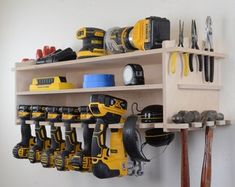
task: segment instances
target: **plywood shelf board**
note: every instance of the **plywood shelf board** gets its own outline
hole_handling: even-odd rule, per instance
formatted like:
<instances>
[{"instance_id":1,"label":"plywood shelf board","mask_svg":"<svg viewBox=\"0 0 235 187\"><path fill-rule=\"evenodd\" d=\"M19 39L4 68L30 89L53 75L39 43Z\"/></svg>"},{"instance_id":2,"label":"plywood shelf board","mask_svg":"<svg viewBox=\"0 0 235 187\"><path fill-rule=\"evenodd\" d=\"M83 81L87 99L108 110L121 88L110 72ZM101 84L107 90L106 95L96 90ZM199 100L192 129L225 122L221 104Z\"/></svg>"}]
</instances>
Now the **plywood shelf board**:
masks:
<instances>
[{"instance_id":1,"label":"plywood shelf board","mask_svg":"<svg viewBox=\"0 0 235 187\"><path fill-rule=\"evenodd\" d=\"M98 88L83 88L69 89L54 91L43 91L37 92L39 91L32 91L34 92L28 91L18 92L17 95L19 96L36 95L40 95L59 94L74 94L85 93L104 92L109 92L128 91L137 91L156 90L161 90L163 86L161 85L163 84L148 84L144 85L126 86L102 87Z\"/></svg>"},{"instance_id":2,"label":"plywood shelf board","mask_svg":"<svg viewBox=\"0 0 235 187\"><path fill-rule=\"evenodd\" d=\"M82 68L97 65L105 65L108 63L111 67L113 64L117 64L117 59L119 64L125 64L126 62L125 60L129 61L132 60L130 59L135 60L140 57L147 57L155 55L160 55L163 53L179 52L182 53L184 52L189 53L198 54L210 56L214 56L216 58L225 58L226 56L225 54L216 52L209 52L202 50L198 50L189 48L173 47L168 47L170 48L165 48L155 49L143 51L137 51L120 54L110 55L99 57L90 58L67 61L53 63L37 65L28 64L28 65L21 66L19 62L19 65L16 64L16 66L14 70L18 71L31 70L50 69L65 68ZM157 61L154 62L157 63Z\"/></svg>"}]
</instances>

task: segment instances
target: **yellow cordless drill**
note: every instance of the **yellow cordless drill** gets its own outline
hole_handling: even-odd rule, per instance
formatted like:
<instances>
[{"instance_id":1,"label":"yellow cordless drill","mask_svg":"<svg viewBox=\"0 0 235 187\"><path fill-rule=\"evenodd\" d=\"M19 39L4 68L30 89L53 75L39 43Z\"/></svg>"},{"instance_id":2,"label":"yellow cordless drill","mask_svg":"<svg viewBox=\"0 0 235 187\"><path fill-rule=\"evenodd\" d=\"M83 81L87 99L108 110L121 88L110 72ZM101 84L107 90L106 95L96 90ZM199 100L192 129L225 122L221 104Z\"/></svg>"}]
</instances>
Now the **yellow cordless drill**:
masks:
<instances>
[{"instance_id":1,"label":"yellow cordless drill","mask_svg":"<svg viewBox=\"0 0 235 187\"><path fill-rule=\"evenodd\" d=\"M64 122L65 126L65 150L61 151L55 158L55 165L57 169L57 170L62 171L74 170L71 163L71 160L75 153L81 151L81 142L78 142L77 139L76 130L75 128L71 128L71 123L79 122L80 120L80 114L77 107L62 107L59 109L62 114L62 121Z\"/></svg>"},{"instance_id":2,"label":"yellow cordless drill","mask_svg":"<svg viewBox=\"0 0 235 187\"><path fill-rule=\"evenodd\" d=\"M35 126L36 140L36 144L29 150L28 157L29 161L32 163L40 162L41 160L41 154L44 149L46 149L50 148L50 140L47 136L45 126L40 126L39 123L41 121L45 121L46 117L46 113L45 106L39 105L32 105L31 108L31 119L34 120Z\"/></svg>"},{"instance_id":3,"label":"yellow cordless drill","mask_svg":"<svg viewBox=\"0 0 235 187\"><path fill-rule=\"evenodd\" d=\"M96 123L96 119L92 114L90 111L88 106L81 106L80 108L79 106L80 114L80 119L82 124L83 130L83 141L84 139L83 149L80 151L75 153L75 154L71 161L73 166L74 170L79 171L89 171L89 173L92 169L92 165L91 150L92 137L94 129L89 128L89 124L93 124Z\"/></svg>"},{"instance_id":4,"label":"yellow cordless drill","mask_svg":"<svg viewBox=\"0 0 235 187\"><path fill-rule=\"evenodd\" d=\"M51 129L50 128L51 138L51 146L50 148L43 151L41 157L41 163L43 167L45 167L50 168L55 167L54 161L56 156L61 151L65 149L65 142L62 138L62 136L61 127L57 127L53 124L56 122L61 122L62 120L62 115L60 111L59 112L59 107L51 106L47 107L46 106L47 117L47 121L51 122L50 123Z\"/></svg>"},{"instance_id":5,"label":"yellow cordless drill","mask_svg":"<svg viewBox=\"0 0 235 187\"><path fill-rule=\"evenodd\" d=\"M107 95L97 94L93 94L90 98L90 102L89 107L92 113L97 119L96 125L94 131L92 139L92 149L91 153L92 157L92 166L93 164L92 170L94 175L99 178L108 178L127 175L127 156L124 149L122 138L122 129L111 129L110 145L110 149L106 145L106 133L108 126L108 124L112 124L119 123L123 121L122 116L126 112L127 108L127 102L122 99Z\"/></svg>"},{"instance_id":6,"label":"yellow cordless drill","mask_svg":"<svg viewBox=\"0 0 235 187\"><path fill-rule=\"evenodd\" d=\"M31 129L30 125L26 124L25 121L30 119L31 114L30 109L31 106L29 105L19 105L17 109L17 116L20 120L21 130L21 142L18 143L13 149L13 156L16 158L23 159L28 158L28 152L31 146L35 145L36 139L31 134Z\"/></svg>"}]
</instances>

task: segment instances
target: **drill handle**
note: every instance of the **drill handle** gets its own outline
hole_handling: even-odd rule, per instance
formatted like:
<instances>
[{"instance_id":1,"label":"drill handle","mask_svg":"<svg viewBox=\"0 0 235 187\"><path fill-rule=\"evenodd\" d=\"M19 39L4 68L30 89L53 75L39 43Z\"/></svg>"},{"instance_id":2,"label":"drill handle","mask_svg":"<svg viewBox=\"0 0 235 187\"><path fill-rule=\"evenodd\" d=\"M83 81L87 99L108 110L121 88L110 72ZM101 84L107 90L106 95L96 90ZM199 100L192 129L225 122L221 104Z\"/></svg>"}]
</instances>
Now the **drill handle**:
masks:
<instances>
[{"instance_id":1,"label":"drill handle","mask_svg":"<svg viewBox=\"0 0 235 187\"><path fill-rule=\"evenodd\" d=\"M83 129L83 133L84 147L83 149L84 155L89 156L91 156L91 151L92 137L94 129L89 128L89 124L82 122Z\"/></svg>"},{"instance_id":2,"label":"drill handle","mask_svg":"<svg viewBox=\"0 0 235 187\"><path fill-rule=\"evenodd\" d=\"M68 123L66 123L65 126L65 140L66 148L65 148L66 150L72 152L70 151L75 151L76 146L78 142L77 141L77 137L75 128L71 128L71 125Z\"/></svg>"},{"instance_id":3,"label":"drill handle","mask_svg":"<svg viewBox=\"0 0 235 187\"><path fill-rule=\"evenodd\" d=\"M92 157L102 157L102 153L104 149L107 149L107 146L105 145L106 139L106 134L107 128L108 126L103 119L97 119L96 125L94 130L92 140L91 153Z\"/></svg>"},{"instance_id":4,"label":"drill handle","mask_svg":"<svg viewBox=\"0 0 235 187\"><path fill-rule=\"evenodd\" d=\"M59 127L55 127L53 123L51 126L51 148L55 149L59 148L61 143L63 142L61 128Z\"/></svg>"},{"instance_id":5,"label":"drill handle","mask_svg":"<svg viewBox=\"0 0 235 187\"><path fill-rule=\"evenodd\" d=\"M35 132L36 134L37 144L39 147L43 147L43 140L44 142L47 138L47 136L45 126L41 126L39 125L39 121L35 121Z\"/></svg>"},{"instance_id":6,"label":"drill handle","mask_svg":"<svg viewBox=\"0 0 235 187\"><path fill-rule=\"evenodd\" d=\"M22 137L21 142L23 145L27 145L29 144L29 140L31 137L31 129L30 125L29 125L25 123L25 119L21 119L21 123L20 121L21 127L21 135Z\"/></svg>"}]
</instances>

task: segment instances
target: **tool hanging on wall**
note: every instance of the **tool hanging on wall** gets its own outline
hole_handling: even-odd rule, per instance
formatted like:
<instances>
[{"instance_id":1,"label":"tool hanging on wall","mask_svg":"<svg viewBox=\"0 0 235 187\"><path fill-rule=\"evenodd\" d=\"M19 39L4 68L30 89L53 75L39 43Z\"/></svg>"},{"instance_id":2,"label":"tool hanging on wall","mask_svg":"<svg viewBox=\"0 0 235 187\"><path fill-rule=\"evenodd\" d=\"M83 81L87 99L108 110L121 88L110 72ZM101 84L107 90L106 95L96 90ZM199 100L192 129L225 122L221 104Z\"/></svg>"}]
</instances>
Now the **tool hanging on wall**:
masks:
<instances>
[{"instance_id":1,"label":"tool hanging on wall","mask_svg":"<svg viewBox=\"0 0 235 187\"><path fill-rule=\"evenodd\" d=\"M68 89L72 89L76 87L71 83L68 83L66 79L66 77L62 76L55 76L53 77L47 77L35 78L32 80L32 84L30 84L29 89L29 91L48 91L57 90Z\"/></svg>"},{"instance_id":2,"label":"tool hanging on wall","mask_svg":"<svg viewBox=\"0 0 235 187\"><path fill-rule=\"evenodd\" d=\"M196 21L194 20L192 20L191 29L191 40L192 44L191 48L194 49L199 49L198 42L198 37L196 25ZM189 67L191 72L195 71L193 69L193 54L191 54L193 53L189 54ZM202 56L203 55L197 55L199 66L199 71L201 72L203 68L202 63L203 63Z\"/></svg>"},{"instance_id":3,"label":"tool hanging on wall","mask_svg":"<svg viewBox=\"0 0 235 187\"><path fill-rule=\"evenodd\" d=\"M114 124L118 123L123 122L123 116L127 109L127 102L122 99L107 95L99 94L93 94L90 98L89 108L92 113L97 119L92 139L92 148L91 152L92 158L92 163L93 165L92 170L94 175L99 178L109 178L114 177L123 176L127 175L127 157L124 148L122 140L122 129L111 129L110 141L110 145L109 149L106 145L106 132L109 124Z\"/></svg>"},{"instance_id":4,"label":"tool hanging on wall","mask_svg":"<svg viewBox=\"0 0 235 187\"><path fill-rule=\"evenodd\" d=\"M214 76L214 57L212 56L204 56L204 65L205 81L208 82L213 82ZM210 16L208 16L206 20L206 32L205 47L205 51L209 51L213 52L214 51L213 46L212 29L212 20ZM209 58L209 63L208 61Z\"/></svg>"},{"instance_id":5,"label":"tool hanging on wall","mask_svg":"<svg viewBox=\"0 0 235 187\"><path fill-rule=\"evenodd\" d=\"M169 40L170 38L170 21L165 18L155 17L156 16L152 16L147 18L139 20L133 27L126 27L122 28L116 27L110 29L106 32L105 39L104 38L106 48L108 52L109 53L113 54L114 53L121 53L136 50L146 50L158 48L162 47L162 42L165 40Z\"/></svg>"},{"instance_id":6,"label":"tool hanging on wall","mask_svg":"<svg viewBox=\"0 0 235 187\"><path fill-rule=\"evenodd\" d=\"M71 123L75 123L80 121L80 114L77 107L60 107L59 110L62 114L62 121L64 122L65 130L65 150L61 151L55 158L55 165L58 171L64 171L73 170L72 163L71 165L71 160L75 153L81 151L81 142L78 142L77 139L76 129L75 128L71 128Z\"/></svg>"},{"instance_id":7,"label":"tool hanging on wall","mask_svg":"<svg viewBox=\"0 0 235 187\"><path fill-rule=\"evenodd\" d=\"M82 125L83 131L83 139L84 143L83 144L83 148L80 152L76 152L71 161L74 170L79 171L89 171L89 173L92 169L92 163L91 150L92 138L94 129L90 128L89 129L89 124L94 124L96 123L96 119L95 118L90 111L89 107L87 106L80 106L79 108L80 116L80 120Z\"/></svg>"},{"instance_id":8,"label":"tool hanging on wall","mask_svg":"<svg viewBox=\"0 0 235 187\"><path fill-rule=\"evenodd\" d=\"M181 53L178 53L182 55L180 55L181 60L183 65L183 74L184 76L188 76L189 70L189 57L188 53L184 52L181 54ZM177 56L178 52L173 52L170 57L170 71L173 75L176 71L177 61ZM179 22L179 40L178 47L184 47L184 23L183 21L181 25L181 19Z\"/></svg>"},{"instance_id":9,"label":"tool hanging on wall","mask_svg":"<svg viewBox=\"0 0 235 187\"><path fill-rule=\"evenodd\" d=\"M210 187L211 185L212 166L212 148L213 134L213 130L214 126L211 126L207 125L207 122L210 121L216 122L216 120L224 120L224 116L222 113L218 113L215 111L203 111L201 115L201 120L203 124L204 125L206 126L205 135L205 147L203 163L201 177L201 187Z\"/></svg>"},{"instance_id":10,"label":"tool hanging on wall","mask_svg":"<svg viewBox=\"0 0 235 187\"><path fill-rule=\"evenodd\" d=\"M106 52L104 48L104 39L105 31L101 29L97 28L90 27L86 27L79 29L76 34L78 40L83 40L83 47L77 52L77 56L78 58L97 57L106 55Z\"/></svg>"},{"instance_id":11,"label":"tool hanging on wall","mask_svg":"<svg viewBox=\"0 0 235 187\"><path fill-rule=\"evenodd\" d=\"M28 152L31 147L35 145L36 139L31 134L31 129L30 125L26 124L26 120L29 120L31 117L30 105L19 105L17 108L17 116L20 120L21 130L21 142L18 143L13 149L13 156L16 158L23 159L28 158Z\"/></svg>"},{"instance_id":12,"label":"tool hanging on wall","mask_svg":"<svg viewBox=\"0 0 235 187\"><path fill-rule=\"evenodd\" d=\"M124 67L123 74L123 81L125 86L134 85L141 85L145 84L144 73L142 66L138 64L128 64Z\"/></svg>"},{"instance_id":13,"label":"tool hanging on wall","mask_svg":"<svg viewBox=\"0 0 235 187\"><path fill-rule=\"evenodd\" d=\"M46 106L47 118L46 120L50 122L51 143L51 147L50 148L43 151L41 157L41 163L43 167L55 167L55 158L58 154L61 151L65 149L65 142L62 138L62 136L61 127L56 127L54 124L54 123L59 122L61 122L62 115L60 111L59 112L59 107L51 106L47 107Z\"/></svg>"},{"instance_id":14,"label":"tool hanging on wall","mask_svg":"<svg viewBox=\"0 0 235 187\"><path fill-rule=\"evenodd\" d=\"M49 149L51 141L50 140L47 136L45 126L40 126L39 123L41 121L45 121L47 116L45 108L47 106L37 105L32 105L31 108L31 120L34 120L36 137L36 144L31 148L30 149L28 154L28 158L31 163L40 162L41 160L41 154L44 149Z\"/></svg>"}]
</instances>

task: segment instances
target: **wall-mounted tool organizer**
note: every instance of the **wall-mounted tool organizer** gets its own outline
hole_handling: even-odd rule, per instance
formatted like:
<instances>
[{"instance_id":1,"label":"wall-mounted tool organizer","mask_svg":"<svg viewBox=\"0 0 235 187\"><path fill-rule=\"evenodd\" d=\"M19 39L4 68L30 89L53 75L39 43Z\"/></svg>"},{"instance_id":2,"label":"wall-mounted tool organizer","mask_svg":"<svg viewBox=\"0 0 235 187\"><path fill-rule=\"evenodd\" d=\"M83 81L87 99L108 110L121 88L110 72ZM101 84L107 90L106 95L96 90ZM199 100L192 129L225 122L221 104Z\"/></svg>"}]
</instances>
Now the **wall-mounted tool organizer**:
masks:
<instances>
[{"instance_id":1,"label":"wall-mounted tool organizer","mask_svg":"<svg viewBox=\"0 0 235 187\"><path fill-rule=\"evenodd\" d=\"M16 105L23 104L31 104L72 106L87 105L90 93L101 93L108 94L127 99L129 105L127 115L131 115L131 103L138 102L140 109L151 104L159 104L163 105L163 123L147 124L140 123L140 128L164 128L165 131L177 131L185 128L191 130L200 129L202 123L193 123L191 127L187 124L172 124L171 117L180 110L197 110L201 112L205 110L219 110L219 92L222 87L220 76L220 65L225 57L225 53L211 52L186 48L175 47L175 41L164 41L163 48L144 51L138 51L93 58L81 59L47 64L37 65L30 63L17 63L15 67L16 77ZM173 52L182 53L191 53L211 56L215 57L215 64L214 79L213 83L207 83L203 81L203 73L198 71L190 72L187 77L182 75L182 66L180 56L177 57L176 73L172 74L169 70L170 62L170 56ZM33 78L40 77L57 76L55 75L66 76L68 81L74 84L76 88L56 91L32 92L28 91ZM103 73L114 74L116 86L112 87L96 88L82 88L83 79L83 75L90 73ZM122 78L123 69L125 65L132 63L142 65L145 75L145 85L124 86ZM229 124L229 121L217 121L214 125L220 126ZM110 127L122 128L122 124L115 125L113 123ZM80 124L73 124L74 127L80 127ZM194 62L194 70L196 67L197 62Z\"/></svg>"}]
</instances>

